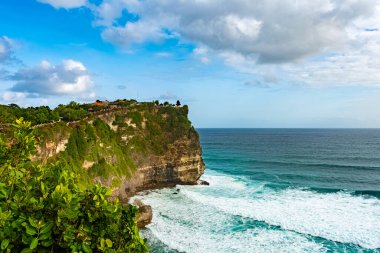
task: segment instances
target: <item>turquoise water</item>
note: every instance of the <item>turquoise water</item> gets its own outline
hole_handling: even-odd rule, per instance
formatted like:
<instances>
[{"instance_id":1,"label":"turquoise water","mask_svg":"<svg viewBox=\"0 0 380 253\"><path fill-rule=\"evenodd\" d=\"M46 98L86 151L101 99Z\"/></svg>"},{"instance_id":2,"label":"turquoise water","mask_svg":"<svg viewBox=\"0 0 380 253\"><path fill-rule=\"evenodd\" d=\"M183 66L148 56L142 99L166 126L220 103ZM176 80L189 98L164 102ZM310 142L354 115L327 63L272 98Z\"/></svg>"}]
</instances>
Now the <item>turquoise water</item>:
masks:
<instances>
[{"instance_id":1,"label":"turquoise water","mask_svg":"<svg viewBox=\"0 0 380 253\"><path fill-rule=\"evenodd\" d=\"M274 129L199 129L207 169L202 179L209 181L211 186L180 186L154 191L142 196L144 202L152 205L154 212L153 222L141 234L148 239L153 252L380 252L380 130Z\"/></svg>"}]
</instances>

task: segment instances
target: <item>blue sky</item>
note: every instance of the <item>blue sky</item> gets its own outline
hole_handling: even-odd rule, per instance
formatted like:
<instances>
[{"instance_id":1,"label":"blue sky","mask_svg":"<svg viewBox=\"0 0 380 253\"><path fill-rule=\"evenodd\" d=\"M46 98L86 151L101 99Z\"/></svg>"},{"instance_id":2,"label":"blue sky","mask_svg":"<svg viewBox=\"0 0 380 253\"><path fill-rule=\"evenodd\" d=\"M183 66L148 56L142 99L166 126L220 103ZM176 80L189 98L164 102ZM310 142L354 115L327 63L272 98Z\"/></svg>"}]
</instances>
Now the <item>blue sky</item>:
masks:
<instances>
[{"instance_id":1,"label":"blue sky","mask_svg":"<svg viewBox=\"0 0 380 253\"><path fill-rule=\"evenodd\" d=\"M190 106L190 118L196 127L380 127L380 5L378 0L343 1L333 0L306 1L278 0L258 1L236 0L194 0L190 1L168 0L100 0L96 1L78 0L2 0L0 6L0 104L18 103L23 106L32 106L46 104L53 106L73 100L84 102L100 99L134 98L143 101L161 100L174 102L178 99Z\"/></svg>"}]
</instances>

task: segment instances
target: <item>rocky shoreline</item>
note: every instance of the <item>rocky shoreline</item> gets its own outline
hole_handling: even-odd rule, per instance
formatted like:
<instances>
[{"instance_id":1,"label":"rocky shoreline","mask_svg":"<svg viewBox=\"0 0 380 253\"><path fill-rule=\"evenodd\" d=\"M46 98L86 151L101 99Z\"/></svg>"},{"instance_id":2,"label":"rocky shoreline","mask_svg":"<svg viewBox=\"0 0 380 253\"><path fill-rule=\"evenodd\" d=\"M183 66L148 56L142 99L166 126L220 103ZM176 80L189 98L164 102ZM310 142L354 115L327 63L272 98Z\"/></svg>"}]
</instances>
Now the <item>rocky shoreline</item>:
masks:
<instances>
[{"instance_id":1,"label":"rocky shoreline","mask_svg":"<svg viewBox=\"0 0 380 253\"><path fill-rule=\"evenodd\" d=\"M134 195L136 196L133 196L129 202L129 203L138 207L139 209L139 214L137 220L137 226L140 228L144 228L151 223L153 216L153 210L151 206L144 203L138 197L138 195ZM197 180L197 183L194 185L199 185L208 186L211 184L210 183L204 180ZM177 195L180 189L176 189L176 191L172 193Z\"/></svg>"}]
</instances>

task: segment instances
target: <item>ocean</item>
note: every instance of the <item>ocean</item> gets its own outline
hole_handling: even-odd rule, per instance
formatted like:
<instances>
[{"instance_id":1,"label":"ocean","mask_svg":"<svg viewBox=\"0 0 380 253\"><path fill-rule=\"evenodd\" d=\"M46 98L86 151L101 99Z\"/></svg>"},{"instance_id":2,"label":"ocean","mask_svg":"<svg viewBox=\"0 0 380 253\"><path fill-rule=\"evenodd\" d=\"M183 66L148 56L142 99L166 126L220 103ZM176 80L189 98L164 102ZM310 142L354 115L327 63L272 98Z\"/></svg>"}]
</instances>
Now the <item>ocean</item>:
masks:
<instances>
[{"instance_id":1,"label":"ocean","mask_svg":"<svg viewBox=\"0 0 380 253\"><path fill-rule=\"evenodd\" d=\"M199 129L206 170L201 179L208 181L210 186L180 186L153 191L141 196L142 200L153 207L153 222L140 233L148 240L153 252L159 253L166 252L245 252L380 252L380 129Z\"/></svg>"}]
</instances>

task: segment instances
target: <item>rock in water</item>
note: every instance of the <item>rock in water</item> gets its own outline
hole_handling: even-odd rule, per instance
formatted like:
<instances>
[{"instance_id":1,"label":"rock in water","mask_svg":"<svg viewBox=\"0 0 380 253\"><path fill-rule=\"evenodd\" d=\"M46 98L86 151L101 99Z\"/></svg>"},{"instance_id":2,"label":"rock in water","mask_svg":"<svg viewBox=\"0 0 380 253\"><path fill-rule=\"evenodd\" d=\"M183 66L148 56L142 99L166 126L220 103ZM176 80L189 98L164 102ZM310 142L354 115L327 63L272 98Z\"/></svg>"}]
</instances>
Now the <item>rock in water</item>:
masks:
<instances>
[{"instance_id":1,"label":"rock in water","mask_svg":"<svg viewBox=\"0 0 380 253\"><path fill-rule=\"evenodd\" d=\"M210 183L204 180L198 180L197 183L199 185L208 185L206 186L210 185Z\"/></svg>"},{"instance_id":2,"label":"rock in water","mask_svg":"<svg viewBox=\"0 0 380 253\"><path fill-rule=\"evenodd\" d=\"M139 208L139 212L137 221L137 225L139 228L143 228L147 225L151 223L152 219L152 209L150 205L148 205L144 204L141 200L137 199L132 203L135 205Z\"/></svg>"}]
</instances>

